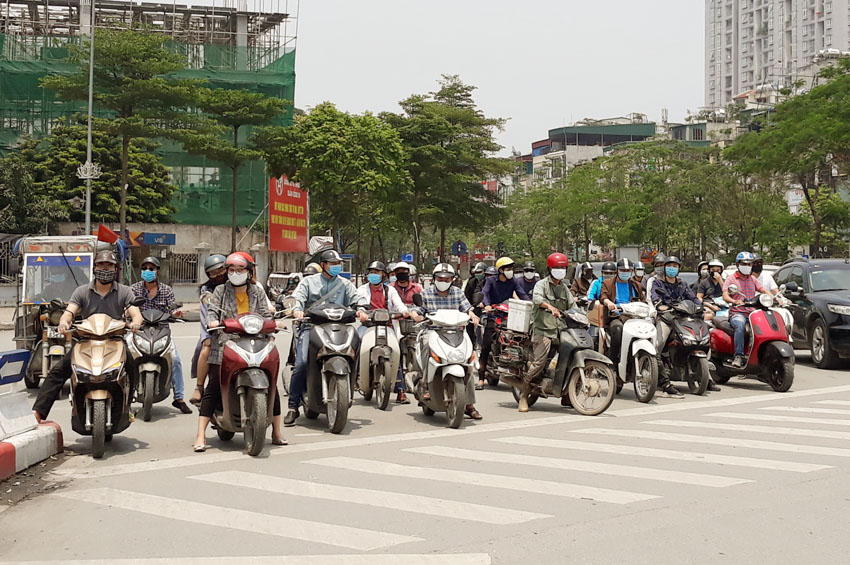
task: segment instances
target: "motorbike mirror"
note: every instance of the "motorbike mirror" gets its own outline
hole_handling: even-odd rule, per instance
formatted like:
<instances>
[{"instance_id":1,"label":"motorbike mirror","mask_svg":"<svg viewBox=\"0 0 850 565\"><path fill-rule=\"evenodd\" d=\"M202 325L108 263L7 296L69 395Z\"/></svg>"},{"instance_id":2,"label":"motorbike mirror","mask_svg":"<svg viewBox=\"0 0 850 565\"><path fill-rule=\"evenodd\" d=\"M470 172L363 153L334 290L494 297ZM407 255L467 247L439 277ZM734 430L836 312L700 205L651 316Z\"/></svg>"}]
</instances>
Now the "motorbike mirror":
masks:
<instances>
[{"instance_id":1,"label":"motorbike mirror","mask_svg":"<svg viewBox=\"0 0 850 565\"><path fill-rule=\"evenodd\" d=\"M130 304L137 307L141 306L145 304L146 300L144 297L140 296L135 296L132 300L131 298Z\"/></svg>"},{"instance_id":2,"label":"motorbike mirror","mask_svg":"<svg viewBox=\"0 0 850 565\"><path fill-rule=\"evenodd\" d=\"M739 288L736 284L732 284L728 287L728 291L730 295L738 293L739 289Z\"/></svg>"},{"instance_id":3,"label":"motorbike mirror","mask_svg":"<svg viewBox=\"0 0 850 565\"><path fill-rule=\"evenodd\" d=\"M201 303L205 305L207 305L209 301L212 297L214 293L207 291L206 291L201 294L200 299Z\"/></svg>"},{"instance_id":4,"label":"motorbike mirror","mask_svg":"<svg viewBox=\"0 0 850 565\"><path fill-rule=\"evenodd\" d=\"M414 294L412 299L414 304L418 307L422 307L424 304L421 294L417 293L418 294Z\"/></svg>"},{"instance_id":5,"label":"motorbike mirror","mask_svg":"<svg viewBox=\"0 0 850 565\"><path fill-rule=\"evenodd\" d=\"M172 310L178 310L183 307L183 303L181 302L177 302L171 305Z\"/></svg>"}]
</instances>

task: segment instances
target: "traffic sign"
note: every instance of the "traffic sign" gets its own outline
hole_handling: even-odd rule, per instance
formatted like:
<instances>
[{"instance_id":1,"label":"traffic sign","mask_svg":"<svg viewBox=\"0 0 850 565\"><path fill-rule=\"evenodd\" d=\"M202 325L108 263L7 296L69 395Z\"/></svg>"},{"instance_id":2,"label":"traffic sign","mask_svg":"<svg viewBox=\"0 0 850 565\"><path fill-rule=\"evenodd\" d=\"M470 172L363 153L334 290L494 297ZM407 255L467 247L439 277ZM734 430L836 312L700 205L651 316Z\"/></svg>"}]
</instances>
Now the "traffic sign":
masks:
<instances>
[{"instance_id":1,"label":"traffic sign","mask_svg":"<svg viewBox=\"0 0 850 565\"><path fill-rule=\"evenodd\" d=\"M413 262L414 258L412 253L405 253L407 254L402 254L401 259L403 261L409 263Z\"/></svg>"}]
</instances>

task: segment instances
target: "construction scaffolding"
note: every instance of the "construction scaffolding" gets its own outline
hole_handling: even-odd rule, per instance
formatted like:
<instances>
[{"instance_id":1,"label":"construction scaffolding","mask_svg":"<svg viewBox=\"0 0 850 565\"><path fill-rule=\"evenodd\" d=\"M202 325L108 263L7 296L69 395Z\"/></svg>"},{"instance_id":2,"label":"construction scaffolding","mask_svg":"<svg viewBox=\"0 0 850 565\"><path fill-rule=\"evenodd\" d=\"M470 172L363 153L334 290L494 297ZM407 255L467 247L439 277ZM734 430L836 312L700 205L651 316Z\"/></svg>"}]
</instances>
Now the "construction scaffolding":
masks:
<instances>
[{"instance_id":1,"label":"construction scaffolding","mask_svg":"<svg viewBox=\"0 0 850 565\"><path fill-rule=\"evenodd\" d=\"M205 5L191 6L174 3L150 3L114 0L95 0L95 29L126 29L139 26L167 36L167 47L186 57L187 69L177 74L182 78L203 79L210 88L243 89L294 101L298 0L198 0ZM69 63L69 46L84 42L90 34L92 0L0 0L0 154L9 151L24 137L40 138L49 134L55 123L85 110L83 103L58 100L54 93L41 87L39 81L44 75L76 73L77 67ZM231 204L231 170L199 157L185 154L179 146L164 142L159 151L180 190L175 194L176 220L184 223L229 224ZM238 223L250 224L265 206L268 183L262 163L249 163L239 171ZM293 109L291 103L279 123L291 123ZM239 134L247 140L246 131Z\"/></svg>"}]
</instances>

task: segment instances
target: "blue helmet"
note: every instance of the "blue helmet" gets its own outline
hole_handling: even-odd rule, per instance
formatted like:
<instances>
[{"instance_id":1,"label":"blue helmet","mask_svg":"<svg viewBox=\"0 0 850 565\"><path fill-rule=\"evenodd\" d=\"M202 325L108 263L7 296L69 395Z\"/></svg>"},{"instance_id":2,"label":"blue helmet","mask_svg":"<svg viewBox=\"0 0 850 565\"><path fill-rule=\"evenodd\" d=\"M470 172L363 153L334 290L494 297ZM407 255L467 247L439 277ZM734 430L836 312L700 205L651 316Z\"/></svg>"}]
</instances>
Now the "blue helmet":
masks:
<instances>
[{"instance_id":1,"label":"blue helmet","mask_svg":"<svg viewBox=\"0 0 850 565\"><path fill-rule=\"evenodd\" d=\"M755 259L752 253L746 251L742 251L737 255L736 259L736 263L747 262L753 262Z\"/></svg>"}]
</instances>

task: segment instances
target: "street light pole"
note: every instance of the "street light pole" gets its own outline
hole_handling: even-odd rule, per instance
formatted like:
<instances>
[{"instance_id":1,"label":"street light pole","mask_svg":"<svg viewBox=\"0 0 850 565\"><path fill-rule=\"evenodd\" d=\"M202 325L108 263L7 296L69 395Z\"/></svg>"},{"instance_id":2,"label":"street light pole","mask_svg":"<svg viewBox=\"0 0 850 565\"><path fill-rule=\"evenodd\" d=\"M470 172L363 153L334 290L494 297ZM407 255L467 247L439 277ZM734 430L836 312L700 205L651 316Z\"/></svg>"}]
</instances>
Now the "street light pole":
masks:
<instances>
[{"instance_id":1,"label":"street light pole","mask_svg":"<svg viewBox=\"0 0 850 565\"><path fill-rule=\"evenodd\" d=\"M95 26L95 0L90 0L91 4L90 9L90 48L88 96L87 137L87 155L86 162L90 168L92 161L92 124L93 102L93 76L94 54ZM85 215L86 235L91 234L91 185L92 175L88 174L86 181L86 206Z\"/></svg>"}]
</instances>

